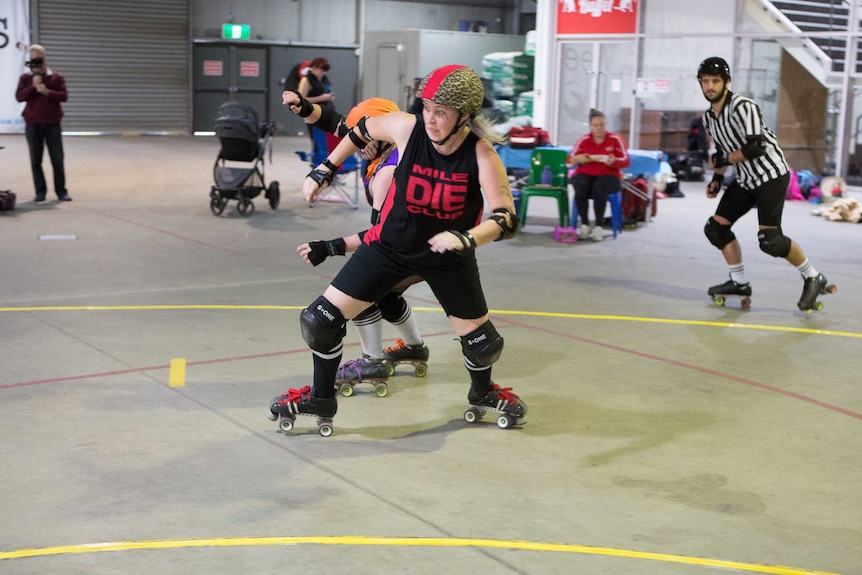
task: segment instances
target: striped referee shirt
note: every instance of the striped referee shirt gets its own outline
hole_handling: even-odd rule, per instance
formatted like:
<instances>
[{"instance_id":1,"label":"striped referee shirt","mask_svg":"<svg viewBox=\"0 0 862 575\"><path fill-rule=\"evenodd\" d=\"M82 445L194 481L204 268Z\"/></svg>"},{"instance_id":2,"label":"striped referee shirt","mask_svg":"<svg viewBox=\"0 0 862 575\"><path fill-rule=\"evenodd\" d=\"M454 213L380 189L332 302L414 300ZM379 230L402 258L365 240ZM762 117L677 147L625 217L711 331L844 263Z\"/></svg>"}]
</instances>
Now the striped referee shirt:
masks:
<instances>
[{"instance_id":1,"label":"striped referee shirt","mask_svg":"<svg viewBox=\"0 0 862 575\"><path fill-rule=\"evenodd\" d=\"M722 152L726 158L732 152L741 149L750 137L762 137L765 151L762 156L737 163L732 165L737 176L738 183L747 189L754 189L789 172L788 164L773 132L764 124L759 106L750 98L736 94L728 90L724 104L717 117L710 107L704 115L704 124L717 150Z\"/></svg>"}]
</instances>

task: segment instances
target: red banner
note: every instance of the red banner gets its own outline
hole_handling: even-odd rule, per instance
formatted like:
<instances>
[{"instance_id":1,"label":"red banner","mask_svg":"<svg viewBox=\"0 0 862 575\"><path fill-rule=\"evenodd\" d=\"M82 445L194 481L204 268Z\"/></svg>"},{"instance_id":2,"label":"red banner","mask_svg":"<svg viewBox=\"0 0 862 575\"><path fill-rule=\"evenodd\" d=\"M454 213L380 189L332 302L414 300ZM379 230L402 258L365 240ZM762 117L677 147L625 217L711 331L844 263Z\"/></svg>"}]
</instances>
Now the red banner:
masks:
<instances>
[{"instance_id":1,"label":"red banner","mask_svg":"<svg viewBox=\"0 0 862 575\"><path fill-rule=\"evenodd\" d=\"M637 32L637 16L639 4L639 0L558 0L557 23L557 34L632 34Z\"/></svg>"}]
</instances>

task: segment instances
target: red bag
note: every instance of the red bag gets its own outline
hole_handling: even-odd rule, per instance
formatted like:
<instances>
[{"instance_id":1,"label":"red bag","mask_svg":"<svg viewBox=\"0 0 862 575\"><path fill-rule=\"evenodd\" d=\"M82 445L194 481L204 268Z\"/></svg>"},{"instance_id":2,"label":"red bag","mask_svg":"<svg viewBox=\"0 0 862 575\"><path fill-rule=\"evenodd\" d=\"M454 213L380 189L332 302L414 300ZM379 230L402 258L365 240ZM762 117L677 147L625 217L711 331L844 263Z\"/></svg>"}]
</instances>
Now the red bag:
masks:
<instances>
[{"instance_id":1,"label":"red bag","mask_svg":"<svg viewBox=\"0 0 862 575\"><path fill-rule=\"evenodd\" d=\"M623 191L622 212L624 222L646 221L646 201L644 197L650 197L650 218L656 217L657 211L657 197L655 188L649 185L648 181L642 177L637 177L627 183L632 187L638 190L640 194L636 194L624 187Z\"/></svg>"},{"instance_id":2,"label":"red bag","mask_svg":"<svg viewBox=\"0 0 862 575\"><path fill-rule=\"evenodd\" d=\"M550 141L549 133L541 128L529 126L518 127L514 126L510 129L509 136L509 144L511 148L534 148L538 146L550 146Z\"/></svg>"},{"instance_id":3,"label":"red bag","mask_svg":"<svg viewBox=\"0 0 862 575\"><path fill-rule=\"evenodd\" d=\"M12 192L7 190L5 191L0 191L0 212L5 211L14 211L16 202L16 195Z\"/></svg>"}]
</instances>

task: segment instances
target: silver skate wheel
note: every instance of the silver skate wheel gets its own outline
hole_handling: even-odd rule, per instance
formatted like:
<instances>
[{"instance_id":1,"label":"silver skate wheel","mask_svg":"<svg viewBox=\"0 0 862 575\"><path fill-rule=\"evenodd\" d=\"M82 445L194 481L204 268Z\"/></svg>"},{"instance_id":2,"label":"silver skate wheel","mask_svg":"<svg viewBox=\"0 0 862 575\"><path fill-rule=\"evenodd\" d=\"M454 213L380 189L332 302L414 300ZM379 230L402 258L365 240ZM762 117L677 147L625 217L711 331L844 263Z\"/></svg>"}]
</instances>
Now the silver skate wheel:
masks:
<instances>
[{"instance_id":1,"label":"silver skate wheel","mask_svg":"<svg viewBox=\"0 0 862 575\"><path fill-rule=\"evenodd\" d=\"M279 424L279 428L285 432L291 432L294 426L294 421L288 418L283 418Z\"/></svg>"},{"instance_id":2,"label":"silver skate wheel","mask_svg":"<svg viewBox=\"0 0 862 575\"><path fill-rule=\"evenodd\" d=\"M497 424L499 428L503 429L507 429L513 426L515 422L514 418L508 414L501 414L497 419Z\"/></svg>"},{"instance_id":3,"label":"silver skate wheel","mask_svg":"<svg viewBox=\"0 0 862 575\"><path fill-rule=\"evenodd\" d=\"M318 433L323 437L328 437L332 435L334 430L331 424L326 422L318 424Z\"/></svg>"},{"instance_id":4,"label":"silver skate wheel","mask_svg":"<svg viewBox=\"0 0 862 575\"><path fill-rule=\"evenodd\" d=\"M427 374L427 364L421 363L415 367L415 373L416 377L425 377Z\"/></svg>"},{"instance_id":5,"label":"silver skate wheel","mask_svg":"<svg viewBox=\"0 0 862 575\"><path fill-rule=\"evenodd\" d=\"M340 385L339 391L343 397L351 397L354 392L353 386L348 383L345 383Z\"/></svg>"},{"instance_id":6,"label":"silver skate wheel","mask_svg":"<svg viewBox=\"0 0 862 575\"><path fill-rule=\"evenodd\" d=\"M464 413L464 420L468 423L474 423L480 419L480 415L479 411L472 407L467 409Z\"/></svg>"},{"instance_id":7,"label":"silver skate wheel","mask_svg":"<svg viewBox=\"0 0 862 575\"><path fill-rule=\"evenodd\" d=\"M277 421L277 420L279 416L278 414L271 411L269 413L268 411L267 418L271 421Z\"/></svg>"},{"instance_id":8,"label":"silver skate wheel","mask_svg":"<svg viewBox=\"0 0 862 575\"><path fill-rule=\"evenodd\" d=\"M388 396L389 392L388 389L388 385L384 383L380 383L375 386L375 392L378 397L382 398Z\"/></svg>"}]
</instances>

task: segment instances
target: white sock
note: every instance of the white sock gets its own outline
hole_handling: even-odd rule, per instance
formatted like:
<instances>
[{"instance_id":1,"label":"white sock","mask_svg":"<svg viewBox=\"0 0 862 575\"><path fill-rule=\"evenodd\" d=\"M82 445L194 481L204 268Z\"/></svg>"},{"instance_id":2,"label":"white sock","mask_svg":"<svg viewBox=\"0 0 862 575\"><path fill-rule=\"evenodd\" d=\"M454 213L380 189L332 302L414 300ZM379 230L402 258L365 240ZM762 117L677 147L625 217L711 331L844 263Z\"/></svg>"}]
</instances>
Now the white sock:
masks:
<instances>
[{"instance_id":1,"label":"white sock","mask_svg":"<svg viewBox=\"0 0 862 575\"><path fill-rule=\"evenodd\" d=\"M796 267L804 279L816 277L818 274L818 272L806 257L803 263Z\"/></svg>"},{"instance_id":2,"label":"white sock","mask_svg":"<svg viewBox=\"0 0 862 575\"><path fill-rule=\"evenodd\" d=\"M382 318L379 309L376 314L363 319L358 322L354 319L354 324L357 330L361 344L363 354L371 358L383 359L382 336Z\"/></svg>"},{"instance_id":3,"label":"white sock","mask_svg":"<svg viewBox=\"0 0 862 575\"><path fill-rule=\"evenodd\" d=\"M412 312L412 308L408 305L404 313L398 321L393 323L400 335L402 340L407 344L413 346L422 344L423 340L420 333L416 319Z\"/></svg>"},{"instance_id":4,"label":"white sock","mask_svg":"<svg viewBox=\"0 0 862 575\"><path fill-rule=\"evenodd\" d=\"M731 279L739 284L748 284L749 281L746 275L743 262L736 265L729 266L730 274Z\"/></svg>"}]
</instances>

